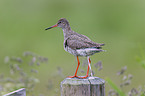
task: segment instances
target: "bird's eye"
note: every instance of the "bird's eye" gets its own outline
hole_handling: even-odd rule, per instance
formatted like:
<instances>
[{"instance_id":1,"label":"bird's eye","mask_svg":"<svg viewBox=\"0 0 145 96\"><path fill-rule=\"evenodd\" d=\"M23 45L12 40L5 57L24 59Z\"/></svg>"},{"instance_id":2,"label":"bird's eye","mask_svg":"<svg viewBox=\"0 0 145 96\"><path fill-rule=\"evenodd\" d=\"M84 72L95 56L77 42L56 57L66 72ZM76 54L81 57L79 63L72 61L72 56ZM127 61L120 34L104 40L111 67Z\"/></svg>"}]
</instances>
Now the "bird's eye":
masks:
<instances>
[{"instance_id":1,"label":"bird's eye","mask_svg":"<svg viewBox=\"0 0 145 96\"><path fill-rule=\"evenodd\" d=\"M59 25L61 22L58 22Z\"/></svg>"}]
</instances>

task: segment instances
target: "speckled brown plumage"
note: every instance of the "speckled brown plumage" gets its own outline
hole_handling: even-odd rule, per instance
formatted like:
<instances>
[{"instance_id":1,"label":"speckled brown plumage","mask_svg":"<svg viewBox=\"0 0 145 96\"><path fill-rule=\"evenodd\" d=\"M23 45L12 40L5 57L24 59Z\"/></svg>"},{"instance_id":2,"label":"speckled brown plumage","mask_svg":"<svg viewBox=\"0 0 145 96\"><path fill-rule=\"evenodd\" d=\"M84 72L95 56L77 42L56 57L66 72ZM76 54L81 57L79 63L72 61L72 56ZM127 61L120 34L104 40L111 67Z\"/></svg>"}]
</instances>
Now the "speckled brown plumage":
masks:
<instances>
[{"instance_id":1,"label":"speckled brown plumage","mask_svg":"<svg viewBox=\"0 0 145 96\"><path fill-rule=\"evenodd\" d=\"M81 34L75 33L77 32L72 31L68 21L64 18L61 18L57 23L57 24L46 29L46 30L50 29L54 27L58 27L62 28L64 36L64 50L72 54L77 57L78 65L74 76L70 76L70 78L76 77L80 78L86 78L88 77L89 69L91 70L91 66L90 65L91 61L89 57L89 56L102 51L105 51L101 49L104 44L96 43L90 40L87 36ZM77 72L79 67L80 62L79 61L78 56L81 56L88 57L88 66L87 75L84 77L79 77L77 76ZM92 73L91 75L93 76Z\"/></svg>"}]
</instances>

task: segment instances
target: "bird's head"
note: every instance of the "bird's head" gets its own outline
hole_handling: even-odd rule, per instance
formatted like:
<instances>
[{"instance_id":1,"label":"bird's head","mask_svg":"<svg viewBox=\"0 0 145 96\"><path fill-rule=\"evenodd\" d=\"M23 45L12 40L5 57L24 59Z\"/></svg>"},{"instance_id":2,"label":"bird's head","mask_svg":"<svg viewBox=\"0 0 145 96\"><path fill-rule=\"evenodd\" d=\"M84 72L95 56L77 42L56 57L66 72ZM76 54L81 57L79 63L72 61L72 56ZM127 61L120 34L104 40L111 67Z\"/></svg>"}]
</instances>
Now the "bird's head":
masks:
<instances>
[{"instance_id":1,"label":"bird's head","mask_svg":"<svg viewBox=\"0 0 145 96\"><path fill-rule=\"evenodd\" d=\"M69 27L69 23L65 18L61 18L57 23L57 24L45 29L46 30L56 27L59 27L63 29Z\"/></svg>"}]
</instances>

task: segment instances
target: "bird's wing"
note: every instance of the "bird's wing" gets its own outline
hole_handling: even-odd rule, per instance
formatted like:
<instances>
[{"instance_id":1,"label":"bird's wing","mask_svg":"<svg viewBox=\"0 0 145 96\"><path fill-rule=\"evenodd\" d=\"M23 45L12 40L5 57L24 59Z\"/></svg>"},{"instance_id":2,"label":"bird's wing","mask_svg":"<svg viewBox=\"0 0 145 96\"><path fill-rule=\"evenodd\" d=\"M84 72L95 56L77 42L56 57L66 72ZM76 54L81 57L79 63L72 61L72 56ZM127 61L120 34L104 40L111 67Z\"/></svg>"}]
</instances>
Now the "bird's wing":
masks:
<instances>
[{"instance_id":1,"label":"bird's wing","mask_svg":"<svg viewBox=\"0 0 145 96\"><path fill-rule=\"evenodd\" d=\"M73 31L74 32L74 36L78 35L76 36L79 37L83 39L85 39L89 41L91 41L91 39L84 35L80 34L77 33Z\"/></svg>"},{"instance_id":2,"label":"bird's wing","mask_svg":"<svg viewBox=\"0 0 145 96\"><path fill-rule=\"evenodd\" d=\"M89 41L91 41L91 39L84 35L80 34L78 36Z\"/></svg>"},{"instance_id":3,"label":"bird's wing","mask_svg":"<svg viewBox=\"0 0 145 96\"><path fill-rule=\"evenodd\" d=\"M72 35L68 37L65 42L65 46L68 46L72 49L76 49L89 48L94 47L98 48L102 46L102 44L99 44L87 39L81 38L79 37L81 36L76 35Z\"/></svg>"}]
</instances>

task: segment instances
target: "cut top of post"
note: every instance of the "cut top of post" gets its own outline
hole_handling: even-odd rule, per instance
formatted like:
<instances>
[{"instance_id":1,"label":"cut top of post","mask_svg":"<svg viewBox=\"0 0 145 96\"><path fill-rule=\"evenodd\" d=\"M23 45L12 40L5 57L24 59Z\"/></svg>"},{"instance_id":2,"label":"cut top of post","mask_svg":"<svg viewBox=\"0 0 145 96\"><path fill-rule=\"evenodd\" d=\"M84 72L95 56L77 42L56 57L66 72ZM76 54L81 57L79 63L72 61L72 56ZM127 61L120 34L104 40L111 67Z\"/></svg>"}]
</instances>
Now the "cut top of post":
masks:
<instances>
[{"instance_id":1,"label":"cut top of post","mask_svg":"<svg viewBox=\"0 0 145 96\"><path fill-rule=\"evenodd\" d=\"M105 80L102 79L98 77L89 77L85 79L73 78L68 78L64 79L61 83L61 96L105 96Z\"/></svg>"},{"instance_id":2,"label":"cut top of post","mask_svg":"<svg viewBox=\"0 0 145 96\"><path fill-rule=\"evenodd\" d=\"M67 78L65 79L60 83L65 84L77 85L82 84L105 84L105 80L102 79L98 77L89 77L85 79L75 78Z\"/></svg>"}]
</instances>

